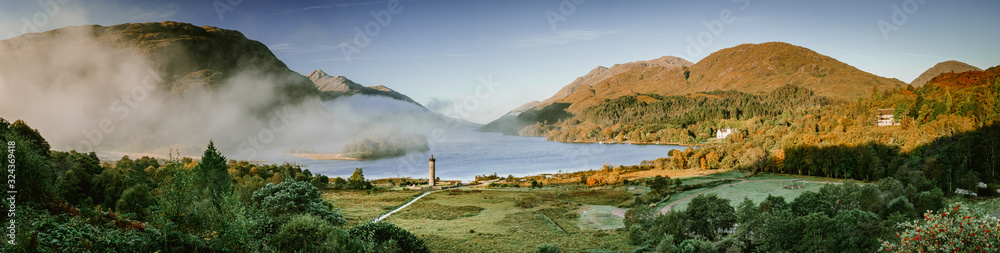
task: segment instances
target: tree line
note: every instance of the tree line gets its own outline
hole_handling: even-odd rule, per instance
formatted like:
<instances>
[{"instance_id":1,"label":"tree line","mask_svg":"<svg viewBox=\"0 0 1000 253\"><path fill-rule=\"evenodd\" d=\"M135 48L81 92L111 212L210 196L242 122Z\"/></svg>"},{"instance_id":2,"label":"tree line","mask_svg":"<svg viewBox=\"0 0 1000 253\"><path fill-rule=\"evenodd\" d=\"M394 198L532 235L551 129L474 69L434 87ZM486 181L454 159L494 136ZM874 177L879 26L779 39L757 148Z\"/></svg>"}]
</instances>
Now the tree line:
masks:
<instances>
[{"instance_id":1,"label":"tree line","mask_svg":"<svg viewBox=\"0 0 1000 253\"><path fill-rule=\"evenodd\" d=\"M327 176L315 174L294 165L260 165L229 160L209 142L200 160L172 157L163 161L144 156L134 160L126 156L115 162L101 162L93 151L89 153L51 151L47 142L40 134L22 121L12 123L0 118L0 141L15 142L16 170L2 172L5 179L11 171L17 179L16 213L17 229L15 244L2 244L4 252L68 251L77 252L327 252L428 252L424 242L408 232L389 223L364 223L352 228L342 228L346 221L334 206L322 199L320 190L330 186ZM13 204L4 198L2 205L7 206ZM359 187L365 187L364 182L352 182ZM365 180L359 175L351 181ZM4 160L2 165L6 168L10 160Z\"/></svg>"},{"instance_id":2,"label":"tree line","mask_svg":"<svg viewBox=\"0 0 1000 253\"><path fill-rule=\"evenodd\" d=\"M402 133L396 130L392 130L384 133L366 133L358 136L350 142L344 144L342 148L343 156L365 160L370 160L395 157L402 156L409 152L423 152L429 150L428 142L424 135L416 133Z\"/></svg>"}]
</instances>

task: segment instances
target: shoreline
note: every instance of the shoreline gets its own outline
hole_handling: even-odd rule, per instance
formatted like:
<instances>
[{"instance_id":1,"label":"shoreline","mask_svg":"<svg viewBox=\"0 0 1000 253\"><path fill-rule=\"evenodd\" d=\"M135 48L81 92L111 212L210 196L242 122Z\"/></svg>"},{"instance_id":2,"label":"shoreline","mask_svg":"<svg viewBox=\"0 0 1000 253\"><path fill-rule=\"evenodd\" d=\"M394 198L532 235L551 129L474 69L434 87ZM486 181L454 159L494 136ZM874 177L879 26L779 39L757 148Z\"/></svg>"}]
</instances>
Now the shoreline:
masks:
<instances>
[{"instance_id":1,"label":"shoreline","mask_svg":"<svg viewBox=\"0 0 1000 253\"><path fill-rule=\"evenodd\" d=\"M664 145L677 146L696 147L703 144L676 143L668 142L604 142L582 141L560 141L550 140L553 142L565 143L576 144L620 144L643 145ZM545 141L550 141L549 139Z\"/></svg>"},{"instance_id":2,"label":"shoreline","mask_svg":"<svg viewBox=\"0 0 1000 253\"><path fill-rule=\"evenodd\" d=\"M305 158L313 160L335 160L356 161L360 161L361 159L343 156L341 153L290 153L288 154L298 157Z\"/></svg>"}]
</instances>

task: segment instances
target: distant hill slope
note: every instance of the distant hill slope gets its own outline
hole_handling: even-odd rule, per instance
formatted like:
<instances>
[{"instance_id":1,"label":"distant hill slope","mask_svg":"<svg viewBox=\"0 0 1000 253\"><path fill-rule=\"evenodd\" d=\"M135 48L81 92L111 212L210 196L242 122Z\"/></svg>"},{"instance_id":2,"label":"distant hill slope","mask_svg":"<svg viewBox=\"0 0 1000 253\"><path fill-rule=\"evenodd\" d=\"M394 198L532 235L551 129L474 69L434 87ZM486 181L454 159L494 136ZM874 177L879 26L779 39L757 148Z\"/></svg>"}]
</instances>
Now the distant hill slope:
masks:
<instances>
[{"instance_id":1,"label":"distant hill slope","mask_svg":"<svg viewBox=\"0 0 1000 253\"><path fill-rule=\"evenodd\" d=\"M149 23L132 23L109 26L94 25L67 27L39 33L26 34L0 41L0 91L0 115L32 122L49 136L55 149L149 151L155 149L165 150L176 143L198 150L210 139L214 139L220 148L231 151L255 131L267 127L270 121L284 112L307 113L322 111L317 90L310 80L291 70L262 43L249 39L240 32L213 27L166 21Z\"/></svg>"},{"instance_id":2,"label":"distant hill slope","mask_svg":"<svg viewBox=\"0 0 1000 253\"><path fill-rule=\"evenodd\" d=\"M938 63L924 72L912 81L910 84L915 87L920 87L924 85L933 78L941 74L946 73L960 73L970 71L983 71L980 68L958 61L951 60Z\"/></svg>"},{"instance_id":3,"label":"distant hill slope","mask_svg":"<svg viewBox=\"0 0 1000 253\"><path fill-rule=\"evenodd\" d=\"M382 85L372 86L365 87L350 80L343 76L331 76L321 70L315 70L307 76L315 85L318 90L323 100L331 100L341 96L359 94L375 96L381 96L412 103L421 107L423 106L409 97Z\"/></svg>"},{"instance_id":4,"label":"distant hill slope","mask_svg":"<svg viewBox=\"0 0 1000 253\"><path fill-rule=\"evenodd\" d=\"M927 86L941 87L960 88L973 87L977 86L990 85L1000 80L1000 66L995 66L983 71L970 71L950 73L942 73L931 79L927 82Z\"/></svg>"},{"instance_id":5,"label":"distant hill slope","mask_svg":"<svg viewBox=\"0 0 1000 253\"><path fill-rule=\"evenodd\" d=\"M360 112L382 116L374 119L378 121L390 121L402 119L411 119L415 121L427 121L436 122L438 127L462 129L469 128L476 128L481 125L461 119L453 118L440 113L434 112L407 96L383 85L369 86L363 86L343 76L332 76L321 70L315 70L307 76L315 85L323 101L332 101L338 98L351 97L355 95L365 95L380 98L394 99L414 106L418 109L409 109L397 107L373 104L359 104L355 106L368 107L363 109L357 108Z\"/></svg>"},{"instance_id":6,"label":"distant hill slope","mask_svg":"<svg viewBox=\"0 0 1000 253\"><path fill-rule=\"evenodd\" d=\"M881 77L865 72L832 58L802 47L780 42L770 42L759 44L745 44L715 52L695 64L677 57L662 57L655 60L618 64L610 68L599 67L578 78L551 97L524 111L547 111L542 113L523 115L506 115L494 123L487 124L480 130L513 133L519 132L515 128L547 121L552 123L567 116L545 108L557 103L566 113L577 114L587 108L621 96L644 94L654 94L667 96L719 90L732 90L749 93L766 93L789 84L795 85L815 91L817 95L841 99L853 99L868 96L874 89L885 90L906 86L902 81ZM537 115L541 118L529 118Z\"/></svg>"},{"instance_id":7,"label":"distant hill slope","mask_svg":"<svg viewBox=\"0 0 1000 253\"><path fill-rule=\"evenodd\" d=\"M657 59L645 61L639 61L621 64L616 64L609 68L601 66L597 67L584 76L579 77L549 98L534 106L538 109L556 103L566 103L571 104L567 110L577 112L602 101L620 96L641 93L659 93L664 90L669 90L671 85L677 81L683 80L683 67L692 66L691 62L681 58L669 56L665 56Z\"/></svg>"},{"instance_id":8,"label":"distant hill slope","mask_svg":"<svg viewBox=\"0 0 1000 253\"><path fill-rule=\"evenodd\" d=\"M163 79L162 86L168 91L179 95L197 88L219 89L230 78L248 69L252 69L255 75L277 79L277 103L297 103L308 97L319 95L309 80L289 69L263 43L246 38L241 32L206 26L200 27L186 23L165 21L156 23L130 23L104 27L98 25L67 27L41 33L27 34L0 42L0 53L4 56L0 63L0 72L9 76L36 79L45 83L83 69L97 70L97 66L68 66L67 63L74 61L88 61L99 63L134 60L137 55ZM81 59L86 50L97 50L108 53L97 59ZM24 69L24 64L35 65L34 73L8 73ZM79 40L85 38L89 41L63 41L74 39ZM52 72L71 72L52 75ZM51 69L57 66L69 69Z\"/></svg>"},{"instance_id":9,"label":"distant hill slope","mask_svg":"<svg viewBox=\"0 0 1000 253\"><path fill-rule=\"evenodd\" d=\"M817 95L841 99L854 99L869 96L875 86L879 91L904 87L905 83L897 79L884 78L858 69L828 56L820 54L806 48L782 42L769 42L758 44L744 44L720 50L709 55L690 68L690 86L673 95L703 91L724 90L733 90L751 93L769 92L788 83L813 90Z\"/></svg>"},{"instance_id":10,"label":"distant hill slope","mask_svg":"<svg viewBox=\"0 0 1000 253\"><path fill-rule=\"evenodd\" d=\"M330 77L319 70L311 76L326 83L319 83L291 70L262 43L249 39L240 32L213 27L166 21L151 23L133 23L110 26L97 25L66 27L40 33L27 34L0 41L0 116L28 121L46 134L55 150L108 151L197 154L209 140L214 140L219 149L245 159L261 158L261 154L278 152L288 147L307 147L336 152L342 144L363 130L396 128L415 132L444 127L479 127L466 121L452 119L428 110L408 97L383 86L364 87L342 77ZM322 99L340 92L344 95L365 94L348 101L325 103Z\"/></svg>"}]
</instances>

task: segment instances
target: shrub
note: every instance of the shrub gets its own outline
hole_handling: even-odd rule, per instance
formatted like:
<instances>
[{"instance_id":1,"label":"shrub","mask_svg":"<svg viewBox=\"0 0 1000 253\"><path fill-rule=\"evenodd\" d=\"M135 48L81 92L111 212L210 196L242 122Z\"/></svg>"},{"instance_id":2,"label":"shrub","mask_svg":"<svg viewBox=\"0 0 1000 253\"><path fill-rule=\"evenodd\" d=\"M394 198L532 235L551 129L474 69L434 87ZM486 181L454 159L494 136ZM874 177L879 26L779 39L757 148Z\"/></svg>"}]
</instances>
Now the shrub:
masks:
<instances>
[{"instance_id":1,"label":"shrub","mask_svg":"<svg viewBox=\"0 0 1000 253\"><path fill-rule=\"evenodd\" d=\"M274 235L273 240L279 251L286 252L345 252L349 242L349 237L347 232L333 226L328 222L320 218L308 214L292 217L289 222L282 226L277 234Z\"/></svg>"},{"instance_id":2,"label":"shrub","mask_svg":"<svg viewBox=\"0 0 1000 253\"><path fill-rule=\"evenodd\" d=\"M306 182L289 180L278 184L270 183L253 193L253 201L263 210L274 217L290 216L301 214L310 214L326 221L335 226L339 226L346 223L342 215L337 211L331 210L331 206L323 201L319 192L316 187Z\"/></svg>"},{"instance_id":3,"label":"shrub","mask_svg":"<svg viewBox=\"0 0 1000 253\"><path fill-rule=\"evenodd\" d=\"M884 242L880 251L895 252L972 252L976 251L991 252L997 252L997 243L1000 239L1000 220L980 217L974 215L965 207L958 204L953 204L940 213L928 212L924 214L924 218L916 222L905 222L898 225L906 229L897 235L901 240L897 242Z\"/></svg>"},{"instance_id":4,"label":"shrub","mask_svg":"<svg viewBox=\"0 0 1000 253\"><path fill-rule=\"evenodd\" d=\"M716 252L712 242L700 238L698 239L688 239L683 241L677 246L678 252L689 253L701 253Z\"/></svg>"},{"instance_id":5,"label":"shrub","mask_svg":"<svg viewBox=\"0 0 1000 253\"><path fill-rule=\"evenodd\" d=\"M538 245L535 251L537 253L557 253L561 252L560 246L552 244L546 243L544 244Z\"/></svg>"},{"instance_id":6,"label":"shrub","mask_svg":"<svg viewBox=\"0 0 1000 253\"><path fill-rule=\"evenodd\" d=\"M376 223L365 223L348 230L351 238L357 240L360 244L361 249L353 251L376 252L386 252L390 249L395 249L399 252L430 252L424 241L409 232L390 223L382 222Z\"/></svg>"},{"instance_id":7,"label":"shrub","mask_svg":"<svg viewBox=\"0 0 1000 253\"><path fill-rule=\"evenodd\" d=\"M154 204L154 200L150 193L149 187L145 184L139 184L124 191L121 197L116 204L116 210L121 213L133 213L137 215L136 217L140 219L144 219L145 215L144 209Z\"/></svg>"}]
</instances>

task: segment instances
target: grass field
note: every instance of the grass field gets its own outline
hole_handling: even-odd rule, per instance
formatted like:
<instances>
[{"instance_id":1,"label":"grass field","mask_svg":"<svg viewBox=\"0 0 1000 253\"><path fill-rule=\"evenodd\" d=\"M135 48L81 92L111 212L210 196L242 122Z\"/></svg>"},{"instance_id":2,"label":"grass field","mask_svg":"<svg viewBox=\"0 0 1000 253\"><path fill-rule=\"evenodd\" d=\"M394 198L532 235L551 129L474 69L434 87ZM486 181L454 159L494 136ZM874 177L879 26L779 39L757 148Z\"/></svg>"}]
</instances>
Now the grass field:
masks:
<instances>
[{"instance_id":1,"label":"grass field","mask_svg":"<svg viewBox=\"0 0 1000 253\"><path fill-rule=\"evenodd\" d=\"M380 192L378 193L368 194L364 191L356 190L328 190L323 193L323 198L331 203L336 207L340 208L340 212L347 221L347 227L352 227L360 222L368 221L377 216L392 210L396 207L403 204L422 192L405 190Z\"/></svg>"},{"instance_id":2,"label":"grass field","mask_svg":"<svg viewBox=\"0 0 1000 253\"><path fill-rule=\"evenodd\" d=\"M702 176L704 177L697 177L685 178L681 179L682 185L693 185L708 182L722 180L721 179L713 177L706 177Z\"/></svg>"},{"instance_id":3,"label":"grass field","mask_svg":"<svg viewBox=\"0 0 1000 253\"><path fill-rule=\"evenodd\" d=\"M724 178L733 179L742 178L748 175L748 173L741 171L726 171L728 172L723 172L719 173L711 174L709 176L717 178Z\"/></svg>"},{"instance_id":4,"label":"grass field","mask_svg":"<svg viewBox=\"0 0 1000 253\"><path fill-rule=\"evenodd\" d=\"M756 203L763 201L768 195L781 196L790 201L807 191L817 191L825 184L819 183L804 183L805 187L801 189L788 189L780 187L783 185L789 185L791 182L769 181L748 181L727 187L720 187L700 194L715 194L721 198L730 200L731 205L736 206L743 201L744 198L748 198ZM676 211L685 210L692 199L686 199L678 202L670 209ZM672 199L679 199L704 190L706 189L703 188L686 191L670 198ZM796 184L804 184L801 182L796 182Z\"/></svg>"},{"instance_id":5,"label":"grass field","mask_svg":"<svg viewBox=\"0 0 1000 253\"><path fill-rule=\"evenodd\" d=\"M413 205L391 216L386 220L408 230L424 240L434 252L533 252L538 244L549 243L558 245L566 252L578 252L590 249L608 249L614 251L631 251L632 246L628 245L626 235L613 230L607 231L581 229L578 223L582 219L579 210L585 206L600 205L609 212L622 202L631 200L632 194L622 189L591 190L585 187L558 187L541 190L504 190L470 189L442 191L426 196Z\"/></svg>"},{"instance_id":6,"label":"grass field","mask_svg":"<svg viewBox=\"0 0 1000 253\"><path fill-rule=\"evenodd\" d=\"M497 189L469 188L436 192L426 196L408 207L388 217L385 221L396 224L423 239L433 252L533 252L538 245L545 243L557 244L564 252L580 252L592 249L605 249L617 252L629 252L635 247L627 243L627 234L616 229L624 227L623 219L624 209L631 205L637 196L651 191L648 187L635 185L626 186L593 187L571 184L538 189L522 188L501 188ZM839 180L814 177L762 174L747 179L745 172L725 172L707 175L684 171L695 176L683 178L683 184L688 185L729 179L726 184L737 183L726 187L710 186L672 194L668 200L660 204L657 209L673 203L672 210L685 210L691 199L684 198L697 194L715 194L736 206L746 197L758 203L770 195L783 196L788 202L807 191L818 191L825 183ZM401 190L368 194L363 191L342 190L324 192L324 198L340 208L350 227L387 212L409 201L422 192ZM790 180L806 186L801 189L785 189L780 186L791 184Z\"/></svg>"}]
</instances>

